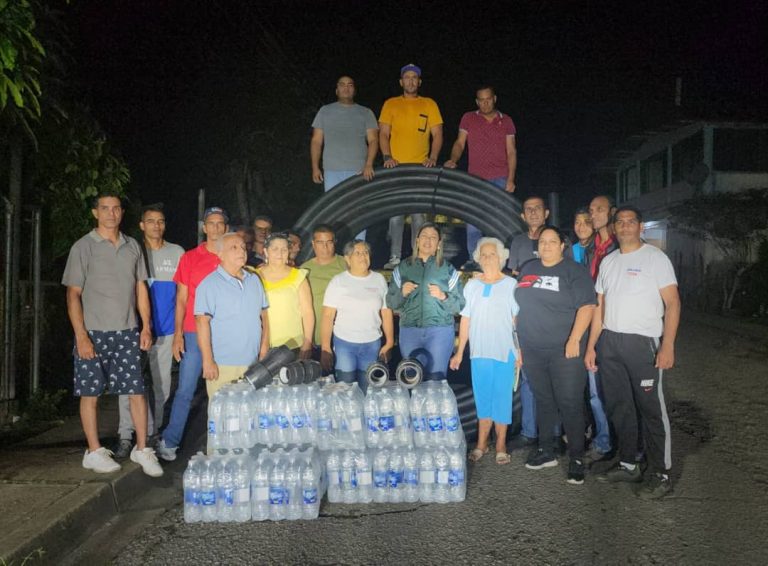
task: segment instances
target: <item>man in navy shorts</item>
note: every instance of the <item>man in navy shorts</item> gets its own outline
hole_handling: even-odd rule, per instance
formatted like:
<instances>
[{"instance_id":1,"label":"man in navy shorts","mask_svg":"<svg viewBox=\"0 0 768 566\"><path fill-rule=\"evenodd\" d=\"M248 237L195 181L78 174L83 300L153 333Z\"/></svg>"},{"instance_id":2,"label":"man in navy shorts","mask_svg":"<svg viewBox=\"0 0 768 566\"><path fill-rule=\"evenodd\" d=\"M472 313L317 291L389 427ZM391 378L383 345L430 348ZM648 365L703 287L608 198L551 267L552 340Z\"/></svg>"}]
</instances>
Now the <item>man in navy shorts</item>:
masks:
<instances>
[{"instance_id":1,"label":"man in navy shorts","mask_svg":"<svg viewBox=\"0 0 768 566\"><path fill-rule=\"evenodd\" d=\"M88 447L83 458L83 467L99 473L111 473L121 468L112 458L112 453L100 445L98 433L97 408L99 396L106 391L113 394L129 396L131 416L136 429L136 445L130 455L131 460L141 466L146 474L155 477L163 476L163 471L152 449L146 447L147 427L147 409L141 366L141 350L148 350L152 342L149 295L146 283L147 275L140 247L136 241L120 232L119 226L123 216L122 202L118 196L104 195L96 198L92 212L97 221L97 227L74 244L70 251L62 280L67 289L67 310L75 334L74 363L74 395L80 398L80 416ZM141 331L137 319L137 309L141 319Z\"/></svg>"}]
</instances>

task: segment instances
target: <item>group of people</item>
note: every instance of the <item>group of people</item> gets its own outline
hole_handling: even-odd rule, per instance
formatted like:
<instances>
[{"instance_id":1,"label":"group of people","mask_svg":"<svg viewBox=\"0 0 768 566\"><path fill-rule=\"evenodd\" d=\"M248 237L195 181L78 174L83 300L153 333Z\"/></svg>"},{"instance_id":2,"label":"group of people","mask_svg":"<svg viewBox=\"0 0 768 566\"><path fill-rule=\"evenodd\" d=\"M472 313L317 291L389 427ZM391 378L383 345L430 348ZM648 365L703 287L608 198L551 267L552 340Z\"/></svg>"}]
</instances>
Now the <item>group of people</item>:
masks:
<instances>
[{"instance_id":1,"label":"group of people","mask_svg":"<svg viewBox=\"0 0 768 566\"><path fill-rule=\"evenodd\" d=\"M532 195L523 202L522 217L528 229L505 248L504 243L467 225L468 250L479 267L464 286L459 272L444 258L440 226L414 216L412 255L402 260L402 217L390 220L391 281L371 269L371 250L362 233L337 253L334 227L320 224L311 233L312 259L296 266L301 236L288 232L272 232L272 220L259 215L250 226L231 226L228 214L219 206L205 209L202 227L206 240L189 252L165 241L165 214L161 206L145 207L139 227L144 235L143 246L120 231L123 210L120 198L102 194L94 202L95 229L72 246L62 282L67 286L68 313L75 333L74 382L88 447L82 465L98 472L113 472L121 467L112 457L129 457L152 476L163 475L157 459L175 460L200 376L204 377L209 397L223 384L237 379L272 347L288 346L302 358L314 357L339 380L366 386L365 371L374 360L386 360L397 342L402 357L419 359L426 379L444 379L461 365L468 345L480 437L469 458L476 462L488 452L491 429L495 429L495 461L508 465L510 448L531 448L525 467L536 470L556 466L560 439L567 439L569 461L567 482L581 485L590 462L606 458L617 444L619 463L600 478L610 481L641 482L641 458L649 462L642 496L659 498L670 491L670 433L663 392L663 372L672 366L680 306L672 264L661 251L642 242L642 214L633 207L615 208L610 197L600 196L575 214L573 246L560 229L547 225L548 211L544 199ZM435 167L442 143L442 119L434 101L418 96L422 70L410 63L401 69L402 96L387 100L377 123L369 110L354 104L354 81L345 75L336 84L337 103L322 107L315 119L311 145L313 180L329 190L354 174L372 179L374 159L381 149L384 168L410 162ZM454 167L469 144L469 171L505 191L515 191L515 124L495 108L496 96L491 86L476 90L477 111L465 113L446 167ZM97 399L106 389L120 395L120 441L115 454L100 445L97 430ZM512 421L512 397L518 384L522 402L522 432L508 443L506 433ZM595 424L589 452L585 445L587 391ZM169 407L172 359L180 362L178 386ZM455 316L460 316L458 345L455 349ZM145 392L144 372L150 374L152 386ZM399 336L395 341L395 311L399 316Z\"/></svg>"},{"instance_id":2,"label":"group of people","mask_svg":"<svg viewBox=\"0 0 768 566\"><path fill-rule=\"evenodd\" d=\"M380 151L384 168L393 168L403 164L418 164L428 168L436 166L443 143L443 118L434 99L418 95L422 80L422 69L413 63L401 67L399 83L403 94L385 100L377 122L372 110L354 103L355 83L351 77L343 76L338 79L335 90L337 101L320 108L312 124L313 131L310 146L312 178L315 183L323 183L326 192L352 176L359 175L370 181L374 175L374 162ZM454 169L469 144L468 172L488 181L494 186L511 193L515 191L515 181L517 165L516 128L512 119L496 108L497 98L494 87L482 84L474 93L477 110L465 113L461 119L457 138L451 148L449 159L443 163L443 167ZM401 262L405 216L390 218L389 226L390 256L384 268L393 269ZM415 250L417 235L426 219L424 214L411 214L411 246ZM467 224L467 251L471 256L482 233L475 227ZM365 231L357 237L364 238Z\"/></svg>"}]
</instances>

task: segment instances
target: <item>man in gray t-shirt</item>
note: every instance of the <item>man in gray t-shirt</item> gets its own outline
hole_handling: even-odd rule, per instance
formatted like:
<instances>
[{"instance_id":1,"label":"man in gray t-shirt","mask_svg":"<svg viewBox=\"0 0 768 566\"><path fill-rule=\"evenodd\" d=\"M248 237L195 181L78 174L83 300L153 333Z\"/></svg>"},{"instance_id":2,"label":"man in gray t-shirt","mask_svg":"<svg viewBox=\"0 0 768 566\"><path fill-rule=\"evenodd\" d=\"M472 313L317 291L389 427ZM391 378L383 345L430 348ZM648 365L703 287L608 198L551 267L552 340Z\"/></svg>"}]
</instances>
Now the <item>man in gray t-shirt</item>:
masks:
<instances>
[{"instance_id":1,"label":"man in gray t-shirt","mask_svg":"<svg viewBox=\"0 0 768 566\"><path fill-rule=\"evenodd\" d=\"M348 178L361 173L367 181L374 177L373 164L378 148L378 124L374 115L370 109L354 103L355 87L354 80L346 75L337 80L336 90L337 102L322 106L318 112L312 124L313 130L310 149L313 181L318 184L323 183L326 192Z\"/></svg>"},{"instance_id":2,"label":"man in gray t-shirt","mask_svg":"<svg viewBox=\"0 0 768 566\"><path fill-rule=\"evenodd\" d=\"M164 473L152 449L146 447L147 423L147 410L141 366L140 350L148 351L152 342L149 293L146 285L147 273L139 244L119 230L123 214L122 202L117 196L102 196L96 199L92 212L97 221L97 227L72 246L61 282L67 287L67 311L75 335L74 362L74 395L80 398L80 415L88 446L83 459L83 467L102 474L117 471L121 467L112 458L110 452L101 446L98 431L97 411L98 397L105 392L128 396L132 418L136 427L137 443L130 455L132 461L141 465L145 473L156 478ZM141 329L138 328L137 309L141 319Z\"/></svg>"},{"instance_id":3,"label":"man in gray t-shirt","mask_svg":"<svg viewBox=\"0 0 768 566\"><path fill-rule=\"evenodd\" d=\"M549 211L543 198L538 196L530 196L523 203L523 211L521 215L528 228L528 232L515 236L510 245L510 254L507 266L516 277L524 263L538 257L537 243L539 234L549 215Z\"/></svg>"}]
</instances>

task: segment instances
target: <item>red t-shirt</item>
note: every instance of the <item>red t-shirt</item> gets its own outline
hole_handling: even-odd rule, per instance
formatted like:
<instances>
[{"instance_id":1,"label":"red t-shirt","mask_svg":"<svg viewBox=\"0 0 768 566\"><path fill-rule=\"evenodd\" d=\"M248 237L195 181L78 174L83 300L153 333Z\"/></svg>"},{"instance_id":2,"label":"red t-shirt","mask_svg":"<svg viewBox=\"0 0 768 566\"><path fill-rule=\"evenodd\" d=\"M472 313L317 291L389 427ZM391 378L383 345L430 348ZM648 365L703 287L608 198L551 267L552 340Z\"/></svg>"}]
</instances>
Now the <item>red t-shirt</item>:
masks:
<instances>
[{"instance_id":1,"label":"red t-shirt","mask_svg":"<svg viewBox=\"0 0 768 566\"><path fill-rule=\"evenodd\" d=\"M188 290L188 296L183 324L183 332L196 332L194 309L196 288L204 278L215 270L219 264L219 259L217 255L210 252L206 249L206 243L204 242L197 247L185 253L181 258L173 280L186 286Z\"/></svg>"},{"instance_id":2,"label":"red t-shirt","mask_svg":"<svg viewBox=\"0 0 768 566\"><path fill-rule=\"evenodd\" d=\"M506 148L506 137L516 135L516 128L511 118L497 111L497 115L490 122L477 111L464 113L458 128L466 132L469 146L469 159L468 172L487 180L508 177L509 173Z\"/></svg>"}]
</instances>

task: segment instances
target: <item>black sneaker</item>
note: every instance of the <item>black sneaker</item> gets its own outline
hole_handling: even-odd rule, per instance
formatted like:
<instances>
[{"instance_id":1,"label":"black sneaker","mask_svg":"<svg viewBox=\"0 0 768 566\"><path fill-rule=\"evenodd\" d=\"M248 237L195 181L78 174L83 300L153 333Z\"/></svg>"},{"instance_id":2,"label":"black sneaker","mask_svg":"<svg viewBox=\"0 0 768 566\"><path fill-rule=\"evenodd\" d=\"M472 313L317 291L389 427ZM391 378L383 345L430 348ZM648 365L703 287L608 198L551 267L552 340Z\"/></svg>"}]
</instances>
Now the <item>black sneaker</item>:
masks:
<instances>
[{"instance_id":1,"label":"black sneaker","mask_svg":"<svg viewBox=\"0 0 768 566\"><path fill-rule=\"evenodd\" d=\"M620 463L616 463L618 464L596 478L600 481L614 483L619 482L638 483L642 481L642 472L639 465L636 463L634 470L631 470Z\"/></svg>"},{"instance_id":2,"label":"black sneaker","mask_svg":"<svg viewBox=\"0 0 768 566\"><path fill-rule=\"evenodd\" d=\"M537 444L537 438L531 438L520 434L511 439L507 444L508 452L527 448L531 448Z\"/></svg>"},{"instance_id":3,"label":"black sneaker","mask_svg":"<svg viewBox=\"0 0 768 566\"><path fill-rule=\"evenodd\" d=\"M582 460L575 459L571 459L569 465L567 477L567 483L575 485L581 485L584 483L585 473L585 466Z\"/></svg>"},{"instance_id":4,"label":"black sneaker","mask_svg":"<svg viewBox=\"0 0 768 566\"><path fill-rule=\"evenodd\" d=\"M534 449L529 455L526 462L525 467L532 470L538 470L551 467L555 467L559 464L557 458L550 452L546 452L541 449Z\"/></svg>"},{"instance_id":5,"label":"black sneaker","mask_svg":"<svg viewBox=\"0 0 768 566\"><path fill-rule=\"evenodd\" d=\"M657 473L653 473L645 484L637 490L637 495L638 497L645 500L652 500L659 499L669 494L672 490L672 486L668 476Z\"/></svg>"}]
</instances>

